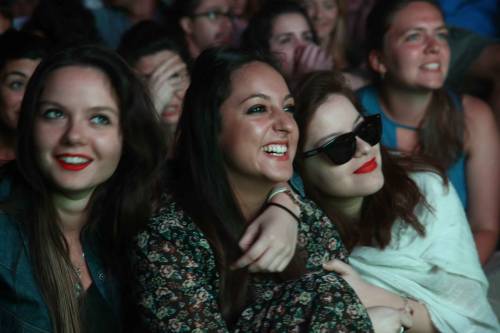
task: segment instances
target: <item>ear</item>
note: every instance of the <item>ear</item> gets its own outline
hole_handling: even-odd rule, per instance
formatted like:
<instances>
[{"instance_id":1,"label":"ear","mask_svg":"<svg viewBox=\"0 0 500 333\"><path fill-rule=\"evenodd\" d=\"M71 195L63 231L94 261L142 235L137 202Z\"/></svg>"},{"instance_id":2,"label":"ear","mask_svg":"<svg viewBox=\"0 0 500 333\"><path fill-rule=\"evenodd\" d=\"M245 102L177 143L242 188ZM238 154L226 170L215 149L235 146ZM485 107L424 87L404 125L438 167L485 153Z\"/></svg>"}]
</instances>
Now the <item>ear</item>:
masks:
<instances>
[{"instance_id":1,"label":"ear","mask_svg":"<svg viewBox=\"0 0 500 333\"><path fill-rule=\"evenodd\" d=\"M180 25L186 35L191 34L193 29L192 28L192 22L190 18L188 17L182 17L180 20Z\"/></svg>"},{"instance_id":2,"label":"ear","mask_svg":"<svg viewBox=\"0 0 500 333\"><path fill-rule=\"evenodd\" d=\"M375 50L371 50L369 53L368 60L370 66L372 70L379 74L381 77L385 76L387 69L381 55L379 51Z\"/></svg>"}]
</instances>

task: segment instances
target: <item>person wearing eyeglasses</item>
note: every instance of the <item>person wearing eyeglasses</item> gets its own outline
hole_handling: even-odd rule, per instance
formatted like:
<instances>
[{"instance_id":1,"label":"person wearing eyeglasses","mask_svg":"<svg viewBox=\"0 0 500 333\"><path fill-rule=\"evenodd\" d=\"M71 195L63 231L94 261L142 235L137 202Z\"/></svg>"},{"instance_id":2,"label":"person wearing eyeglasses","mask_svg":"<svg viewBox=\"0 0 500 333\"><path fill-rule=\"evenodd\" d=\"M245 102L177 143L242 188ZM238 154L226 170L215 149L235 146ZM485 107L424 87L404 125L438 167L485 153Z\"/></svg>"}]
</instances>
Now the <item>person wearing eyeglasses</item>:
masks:
<instances>
[{"instance_id":1,"label":"person wearing eyeglasses","mask_svg":"<svg viewBox=\"0 0 500 333\"><path fill-rule=\"evenodd\" d=\"M398 308L410 306L413 321L412 332L498 332L500 328L486 297L488 284L481 267L470 229L458 195L452 185L448 183L442 171L422 159L388 151L380 145L382 127L380 115L364 116L351 90L347 88L340 74L324 71L306 76L296 89L296 117L300 134L295 163L301 176L306 194L315 201L338 226L343 240L350 254L349 265L337 260L323 265L328 269L336 271L346 279L357 293L366 307L383 306Z\"/></svg>"},{"instance_id":2,"label":"person wearing eyeglasses","mask_svg":"<svg viewBox=\"0 0 500 333\"><path fill-rule=\"evenodd\" d=\"M175 0L172 5L171 9L175 22L180 28L184 36L191 58L195 60L203 50L210 47L221 46L230 44L233 30L231 19L230 4L229 0Z\"/></svg>"}]
</instances>

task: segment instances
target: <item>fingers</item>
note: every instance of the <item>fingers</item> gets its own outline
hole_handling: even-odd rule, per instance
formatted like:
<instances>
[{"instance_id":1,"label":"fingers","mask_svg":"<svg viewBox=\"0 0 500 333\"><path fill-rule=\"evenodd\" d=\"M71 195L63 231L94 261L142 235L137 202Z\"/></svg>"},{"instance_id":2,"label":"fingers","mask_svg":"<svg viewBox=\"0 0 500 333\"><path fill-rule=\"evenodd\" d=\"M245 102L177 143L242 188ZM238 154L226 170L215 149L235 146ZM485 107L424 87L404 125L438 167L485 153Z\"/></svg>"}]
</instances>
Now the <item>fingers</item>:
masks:
<instances>
[{"instance_id":1,"label":"fingers","mask_svg":"<svg viewBox=\"0 0 500 333\"><path fill-rule=\"evenodd\" d=\"M245 232L240 241L238 244L243 251L247 251L250 246L255 240L259 232L259 226L257 223L253 223L249 225L249 226L245 231Z\"/></svg>"},{"instance_id":2,"label":"fingers","mask_svg":"<svg viewBox=\"0 0 500 333\"><path fill-rule=\"evenodd\" d=\"M346 275L351 274L353 270L349 265L338 259L333 259L323 264L323 268L328 271L333 271L341 275Z\"/></svg>"},{"instance_id":3,"label":"fingers","mask_svg":"<svg viewBox=\"0 0 500 333\"><path fill-rule=\"evenodd\" d=\"M244 255L237 260L232 266L233 269L243 268L256 261L264 254L268 247L267 241L262 236L244 253Z\"/></svg>"},{"instance_id":4,"label":"fingers","mask_svg":"<svg viewBox=\"0 0 500 333\"><path fill-rule=\"evenodd\" d=\"M254 272L278 272L284 270L293 256L293 250L291 246L282 243L266 237L261 237L230 267L233 269L239 269L248 266L249 271Z\"/></svg>"},{"instance_id":5,"label":"fingers","mask_svg":"<svg viewBox=\"0 0 500 333\"><path fill-rule=\"evenodd\" d=\"M400 310L400 319L401 325L405 327L406 328L411 328L413 324L413 321L410 308L408 306Z\"/></svg>"}]
</instances>

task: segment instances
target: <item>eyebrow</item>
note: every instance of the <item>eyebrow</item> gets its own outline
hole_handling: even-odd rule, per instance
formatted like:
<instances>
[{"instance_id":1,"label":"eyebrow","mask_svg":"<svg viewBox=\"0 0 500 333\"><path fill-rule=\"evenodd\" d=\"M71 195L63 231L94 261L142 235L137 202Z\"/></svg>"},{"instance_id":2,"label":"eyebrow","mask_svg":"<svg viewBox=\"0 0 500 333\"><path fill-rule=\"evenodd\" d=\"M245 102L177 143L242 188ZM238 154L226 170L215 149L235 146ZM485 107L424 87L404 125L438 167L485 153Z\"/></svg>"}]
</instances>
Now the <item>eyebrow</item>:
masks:
<instances>
[{"instance_id":1,"label":"eyebrow","mask_svg":"<svg viewBox=\"0 0 500 333\"><path fill-rule=\"evenodd\" d=\"M334 138L348 132L333 132L335 133L331 133L324 137L320 138L321 139L317 141L317 147L318 147L326 143ZM358 123L358 122L361 117L362 120L363 116L360 114L358 114L358 115L354 121L353 124L352 128L354 131L354 129Z\"/></svg>"},{"instance_id":2,"label":"eyebrow","mask_svg":"<svg viewBox=\"0 0 500 333\"><path fill-rule=\"evenodd\" d=\"M20 71L14 70L6 73L5 72L5 77L7 77L11 75L15 75L20 76L27 78L28 76L28 75Z\"/></svg>"},{"instance_id":3,"label":"eyebrow","mask_svg":"<svg viewBox=\"0 0 500 333\"><path fill-rule=\"evenodd\" d=\"M414 31L426 31L427 29L423 27L414 27L412 28L406 29L405 32ZM446 30L448 30L449 29L445 26L447 25L442 25L433 29L433 31Z\"/></svg>"},{"instance_id":4,"label":"eyebrow","mask_svg":"<svg viewBox=\"0 0 500 333\"><path fill-rule=\"evenodd\" d=\"M253 94L245 98L239 103L240 105L251 99L256 98L261 98L266 100L270 100L271 99L270 96L260 93L255 93L257 94ZM289 94L284 97L283 101L287 101L289 99L293 99L293 95Z\"/></svg>"},{"instance_id":5,"label":"eyebrow","mask_svg":"<svg viewBox=\"0 0 500 333\"><path fill-rule=\"evenodd\" d=\"M86 109L86 111L97 112L104 111L108 111L114 114L119 115L119 113L118 109L106 106L95 106L90 108ZM56 106L62 109L68 109L59 103L51 101L43 101L43 100L39 102L39 107L46 105L49 105Z\"/></svg>"}]
</instances>

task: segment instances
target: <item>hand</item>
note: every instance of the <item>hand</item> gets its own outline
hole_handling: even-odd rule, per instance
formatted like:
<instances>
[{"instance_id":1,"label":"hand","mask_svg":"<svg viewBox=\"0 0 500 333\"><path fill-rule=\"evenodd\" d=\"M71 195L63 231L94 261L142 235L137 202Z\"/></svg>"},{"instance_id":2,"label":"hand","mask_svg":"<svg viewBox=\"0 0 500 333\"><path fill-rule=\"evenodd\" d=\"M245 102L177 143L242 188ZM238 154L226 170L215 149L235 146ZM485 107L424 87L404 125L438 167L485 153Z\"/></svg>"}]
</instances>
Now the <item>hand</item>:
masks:
<instances>
[{"instance_id":1,"label":"hand","mask_svg":"<svg viewBox=\"0 0 500 333\"><path fill-rule=\"evenodd\" d=\"M164 110L168 106L176 92L185 88L189 84L189 80L186 65L180 57L176 54L173 54L154 70L147 82L148 86L156 111L161 115Z\"/></svg>"},{"instance_id":2,"label":"hand","mask_svg":"<svg viewBox=\"0 0 500 333\"><path fill-rule=\"evenodd\" d=\"M296 49L295 58L294 73L294 77L299 77L303 75L313 71L324 70L331 70L333 67L333 59L331 55L317 45L311 43L303 47Z\"/></svg>"},{"instance_id":3,"label":"hand","mask_svg":"<svg viewBox=\"0 0 500 333\"><path fill-rule=\"evenodd\" d=\"M368 299L370 296L370 285L364 281L358 272L346 263L338 259L334 259L323 264L323 268L328 271L333 271L339 274L351 287L356 293L359 297L364 305L366 306Z\"/></svg>"},{"instance_id":4,"label":"hand","mask_svg":"<svg viewBox=\"0 0 500 333\"><path fill-rule=\"evenodd\" d=\"M398 333L401 331L401 327L409 328L413 325L413 321L408 309L406 308L400 309L396 309L391 307L379 306L375 306L367 309L368 314L372 322L374 329L374 333Z\"/></svg>"},{"instance_id":5,"label":"hand","mask_svg":"<svg viewBox=\"0 0 500 333\"><path fill-rule=\"evenodd\" d=\"M243 268L247 266L251 272L281 272L287 267L294 254L297 241L298 226L296 221L289 213L278 207L274 206L268 206L249 226L239 243L240 248L246 252L232 266L233 269ZM287 202L288 194L278 194L275 200L285 205L293 211L297 211L297 207L292 207L295 205L289 197Z\"/></svg>"}]
</instances>

